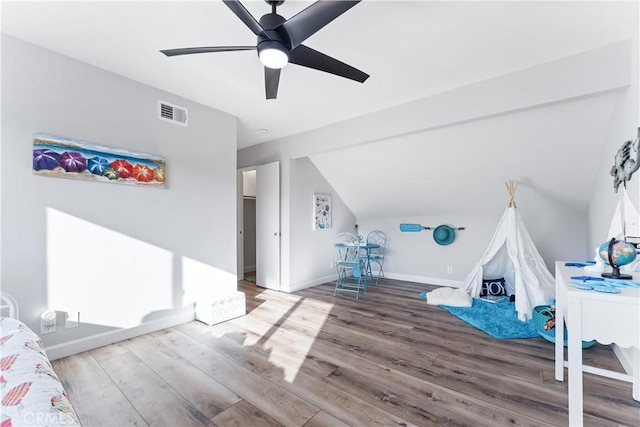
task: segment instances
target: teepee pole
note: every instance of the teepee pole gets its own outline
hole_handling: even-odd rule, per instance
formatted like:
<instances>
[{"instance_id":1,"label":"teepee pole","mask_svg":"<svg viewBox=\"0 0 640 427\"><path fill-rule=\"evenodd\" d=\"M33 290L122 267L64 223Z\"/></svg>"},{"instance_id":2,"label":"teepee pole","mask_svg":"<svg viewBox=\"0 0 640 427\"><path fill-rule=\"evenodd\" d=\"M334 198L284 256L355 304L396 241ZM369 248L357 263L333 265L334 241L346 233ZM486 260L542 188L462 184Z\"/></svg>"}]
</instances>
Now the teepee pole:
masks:
<instances>
[{"instance_id":1,"label":"teepee pole","mask_svg":"<svg viewBox=\"0 0 640 427\"><path fill-rule=\"evenodd\" d=\"M508 192L509 198L508 208L512 207L515 208L516 206L515 199L515 195L516 189L518 185L518 181L513 181L513 180L505 183Z\"/></svg>"}]
</instances>

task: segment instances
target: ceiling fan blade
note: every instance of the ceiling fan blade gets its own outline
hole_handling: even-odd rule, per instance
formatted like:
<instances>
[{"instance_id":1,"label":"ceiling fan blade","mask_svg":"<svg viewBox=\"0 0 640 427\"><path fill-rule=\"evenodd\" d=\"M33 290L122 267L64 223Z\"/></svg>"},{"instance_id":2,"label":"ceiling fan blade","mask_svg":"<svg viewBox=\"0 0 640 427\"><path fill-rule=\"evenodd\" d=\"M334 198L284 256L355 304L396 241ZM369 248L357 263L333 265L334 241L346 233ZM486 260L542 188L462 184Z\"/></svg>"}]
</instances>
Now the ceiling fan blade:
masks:
<instances>
[{"instance_id":1,"label":"ceiling fan blade","mask_svg":"<svg viewBox=\"0 0 640 427\"><path fill-rule=\"evenodd\" d=\"M182 55L204 53L218 52L235 51L256 50L256 46L224 46L220 47L204 47L182 48L162 50L159 51L169 57L173 56Z\"/></svg>"},{"instance_id":2,"label":"ceiling fan blade","mask_svg":"<svg viewBox=\"0 0 640 427\"><path fill-rule=\"evenodd\" d=\"M289 62L295 64L306 67L329 73L363 83L369 76L369 75L351 66L308 47L304 45L300 45L289 53Z\"/></svg>"},{"instance_id":3,"label":"ceiling fan blade","mask_svg":"<svg viewBox=\"0 0 640 427\"><path fill-rule=\"evenodd\" d=\"M318 1L286 21L280 27L284 28L289 36L292 50L297 47L312 35L355 5L362 0L351 1L339 0L337 1Z\"/></svg>"},{"instance_id":4,"label":"ceiling fan blade","mask_svg":"<svg viewBox=\"0 0 640 427\"><path fill-rule=\"evenodd\" d=\"M276 99L278 90L281 69L272 69L264 66L265 72L265 81L266 99Z\"/></svg>"},{"instance_id":5,"label":"ceiling fan blade","mask_svg":"<svg viewBox=\"0 0 640 427\"><path fill-rule=\"evenodd\" d=\"M270 39L272 38L266 33L264 29L259 23L247 10L239 1L235 0L223 0L226 6L230 8L239 19L256 35L263 35Z\"/></svg>"}]
</instances>

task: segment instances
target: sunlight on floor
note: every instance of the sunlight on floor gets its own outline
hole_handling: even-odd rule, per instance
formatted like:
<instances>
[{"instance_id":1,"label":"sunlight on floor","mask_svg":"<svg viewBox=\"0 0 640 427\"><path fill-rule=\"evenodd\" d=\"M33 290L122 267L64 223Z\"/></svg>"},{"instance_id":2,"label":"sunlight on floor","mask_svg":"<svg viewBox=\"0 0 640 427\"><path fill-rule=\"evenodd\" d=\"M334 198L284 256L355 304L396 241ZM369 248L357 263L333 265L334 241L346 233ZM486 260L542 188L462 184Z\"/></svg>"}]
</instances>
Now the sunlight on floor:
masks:
<instances>
[{"instance_id":1,"label":"sunlight on floor","mask_svg":"<svg viewBox=\"0 0 640 427\"><path fill-rule=\"evenodd\" d=\"M333 304L325 303L315 300L303 298L298 307L307 307L312 306L317 313L316 317L311 319L316 328L308 327L296 316L292 313L282 321L282 326L293 327L304 327L306 333L304 337L291 344L288 348L281 345L270 344L272 340L276 340L280 338L275 334L268 338L264 344L265 348L273 350L270 356L269 360L277 366L281 367L284 371L284 377L286 381L293 383L300 368L305 361L306 357L332 308Z\"/></svg>"},{"instance_id":2,"label":"sunlight on floor","mask_svg":"<svg viewBox=\"0 0 640 427\"><path fill-rule=\"evenodd\" d=\"M297 297L290 293L290 301L273 305L267 302L255 308L252 312L263 312L259 317L264 318L272 318L269 322L259 321L249 315L233 320L235 327L244 323L255 333L247 333L243 343L243 347L258 346L269 354L268 360L283 371L284 379L288 382L294 381L327 317L333 308L333 304L308 298ZM219 328L214 327L210 332L214 337L222 337L229 331L221 324ZM307 313L315 313L312 317L298 315L299 308L305 308ZM304 333L302 334L293 334L286 329L295 329Z\"/></svg>"}]
</instances>

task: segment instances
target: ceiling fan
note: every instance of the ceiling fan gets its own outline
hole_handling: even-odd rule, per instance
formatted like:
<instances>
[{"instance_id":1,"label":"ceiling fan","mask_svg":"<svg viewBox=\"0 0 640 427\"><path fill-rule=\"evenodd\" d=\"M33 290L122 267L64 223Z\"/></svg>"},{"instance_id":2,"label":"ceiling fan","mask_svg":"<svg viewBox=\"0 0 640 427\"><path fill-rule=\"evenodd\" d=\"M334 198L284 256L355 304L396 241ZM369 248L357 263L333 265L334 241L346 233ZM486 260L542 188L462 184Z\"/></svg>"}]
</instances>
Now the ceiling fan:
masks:
<instances>
[{"instance_id":1,"label":"ceiling fan","mask_svg":"<svg viewBox=\"0 0 640 427\"><path fill-rule=\"evenodd\" d=\"M257 46L228 46L181 48L164 50L159 51L168 56L216 52L256 50L265 70L266 99L275 99L277 95L281 68L290 63L329 73L363 83L369 75L351 66L302 44L308 38L361 1L321 0L314 3L288 20L276 13L276 7L282 4L285 0L263 0L272 7L271 13L263 15L258 22L238 0L222 0L257 37Z\"/></svg>"}]
</instances>

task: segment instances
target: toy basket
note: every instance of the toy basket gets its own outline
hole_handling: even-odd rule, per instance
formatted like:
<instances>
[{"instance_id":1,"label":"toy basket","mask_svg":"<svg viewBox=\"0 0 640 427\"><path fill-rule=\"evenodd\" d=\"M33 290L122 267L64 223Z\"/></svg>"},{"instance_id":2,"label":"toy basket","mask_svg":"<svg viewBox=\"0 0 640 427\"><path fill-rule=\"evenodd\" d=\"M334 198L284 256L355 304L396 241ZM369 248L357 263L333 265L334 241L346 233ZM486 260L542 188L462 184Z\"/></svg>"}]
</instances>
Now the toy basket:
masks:
<instances>
[{"instance_id":1,"label":"toy basket","mask_svg":"<svg viewBox=\"0 0 640 427\"><path fill-rule=\"evenodd\" d=\"M550 305L535 306L532 312L532 317L536 330L542 337L555 344L555 336L556 328L554 328L547 330L543 327L547 321L555 317L555 312L552 310ZM593 346L597 341L593 340L591 341L582 341L582 348L588 348ZM566 326L564 328L564 346L567 346L568 340L567 341L568 332Z\"/></svg>"}]
</instances>

